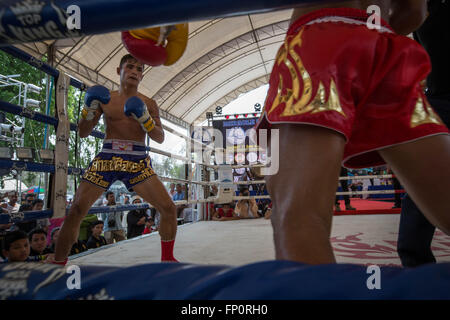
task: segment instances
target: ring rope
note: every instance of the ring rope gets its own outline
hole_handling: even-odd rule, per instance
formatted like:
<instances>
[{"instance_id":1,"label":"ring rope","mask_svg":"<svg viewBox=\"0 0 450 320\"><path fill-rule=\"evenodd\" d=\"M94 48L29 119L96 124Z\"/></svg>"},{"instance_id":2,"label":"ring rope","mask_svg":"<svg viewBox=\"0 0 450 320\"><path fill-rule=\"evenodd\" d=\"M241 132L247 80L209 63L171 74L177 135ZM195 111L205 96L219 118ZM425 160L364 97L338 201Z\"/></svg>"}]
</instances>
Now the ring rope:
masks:
<instances>
[{"instance_id":1,"label":"ring rope","mask_svg":"<svg viewBox=\"0 0 450 320\"><path fill-rule=\"evenodd\" d=\"M31 111L21 106L16 105L0 100L0 111L2 111L21 116L28 118L35 121L43 123L52 125L56 128L58 124L58 120L51 116L46 115L42 113ZM105 135L101 131L93 130L90 135L97 138L104 139ZM70 130L75 132L78 130L78 126L74 123L70 123Z\"/></svg>"}]
</instances>

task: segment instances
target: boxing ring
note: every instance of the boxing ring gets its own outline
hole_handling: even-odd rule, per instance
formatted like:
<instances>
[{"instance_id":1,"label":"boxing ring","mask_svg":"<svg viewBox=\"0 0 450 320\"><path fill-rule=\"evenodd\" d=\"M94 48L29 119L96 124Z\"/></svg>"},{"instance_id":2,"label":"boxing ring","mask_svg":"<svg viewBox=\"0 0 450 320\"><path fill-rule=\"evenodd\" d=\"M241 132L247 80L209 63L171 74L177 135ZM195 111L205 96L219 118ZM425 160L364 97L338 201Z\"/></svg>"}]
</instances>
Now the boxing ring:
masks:
<instances>
[{"instance_id":1,"label":"boxing ring","mask_svg":"<svg viewBox=\"0 0 450 320\"><path fill-rule=\"evenodd\" d=\"M314 266L294 262L274 260L273 234L269 219L253 219L219 222L206 220L182 225L178 230L174 253L183 263L159 263L159 235L154 233L93 250L71 257L66 267L37 263L0 264L0 299L201 299L237 300L354 299L450 299L450 238L437 231L432 244L438 263L411 269L401 269L395 250L395 242L399 215L375 215L334 217L331 240L338 264ZM57 78L62 75L59 71L12 46L15 43L72 37L149 26L155 26L215 17L224 17L282 9L317 1L282 0L276 1L222 1L213 7L206 1L142 1L134 0L113 2L101 0L58 1L57 5L52 1L8 1L0 6L0 49ZM11 215L0 214L0 224L46 218L62 219L66 211L50 209L41 211L21 212ZM0 110L58 127L59 120L51 116L25 110L19 106L0 101ZM0 168L53 173L59 168L53 164L35 163L13 160L0 160ZM82 30L68 30L65 24L68 16L64 8L74 4L78 5L83 13ZM368 265L380 266L383 288L375 291L367 285L370 275ZM150 208L149 204L91 208L90 213ZM191 175L188 180L160 177L162 181L181 182L202 187L220 183L220 181L193 181ZM74 290L67 285L71 278L71 270L81 269L81 288ZM198 204L214 202L214 198L189 199L175 204ZM337 192L337 195L344 195L392 193L392 191ZM70 77L70 85L84 91L86 85ZM82 175L84 169L66 167L66 174ZM266 194L247 197L232 196L233 200L253 198L270 198ZM103 132L93 131L91 135L101 140L104 136ZM147 148L152 152L173 156L163 150ZM218 166L202 163L204 167L214 170ZM24 17L31 14L34 20L28 23ZM253 181L239 184L257 184L265 181ZM77 125L72 123L69 130L76 131ZM189 161L188 157L174 157L180 160ZM126 5L127 17L122 16Z\"/></svg>"}]
</instances>

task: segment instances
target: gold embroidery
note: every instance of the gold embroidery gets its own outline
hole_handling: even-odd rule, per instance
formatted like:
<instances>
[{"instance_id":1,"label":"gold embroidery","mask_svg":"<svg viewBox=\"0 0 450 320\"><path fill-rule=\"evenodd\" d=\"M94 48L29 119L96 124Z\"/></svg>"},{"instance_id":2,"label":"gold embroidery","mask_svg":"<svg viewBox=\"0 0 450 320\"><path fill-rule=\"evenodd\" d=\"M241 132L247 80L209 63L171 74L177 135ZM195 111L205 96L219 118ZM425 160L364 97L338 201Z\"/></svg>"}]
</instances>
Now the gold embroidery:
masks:
<instances>
[{"instance_id":1,"label":"gold embroidery","mask_svg":"<svg viewBox=\"0 0 450 320\"><path fill-rule=\"evenodd\" d=\"M142 181L150 177L155 174L154 171L149 168L146 168L140 175L136 177L129 180L130 185L131 184L134 184Z\"/></svg>"},{"instance_id":2,"label":"gold embroidery","mask_svg":"<svg viewBox=\"0 0 450 320\"><path fill-rule=\"evenodd\" d=\"M330 91L329 95L328 100L325 100L326 92L322 82L319 82L319 87L315 97L311 103L311 107L313 107L312 113L316 113L333 110L341 114L345 117L346 116L340 104L338 95L336 85L333 79L331 79L330 86Z\"/></svg>"},{"instance_id":3,"label":"gold embroidery","mask_svg":"<svg viewBox=\"0 0 450 320\"><path fill-rule=\"evenodd\" d=\"M146 158L145 160L140 160L139 162L135 162L126 160L120 157L112 157L112 160L101 160L97 158L93 161L91 166L89 169L90 172L94 172L98 171L102 172L113 171L117 172L119 171L131 173L135 173L144 170L146 166L150 167L150 158Z\"/></svg>"},{"instance_id":4,"label":"gold embroidery","mask_svg":"<svg viewBox=\"0 0 450 320\"><path fill-rule=\"evenodd\" d=\"M428 101L425 98L425 105L423 100L420 96L417 101L412 115L410 124L411 128L428 123L432 123L440 125L444 123L442 121L439 117L434 111Z\"/></svg>"},{"instance_id":5,"label":"gold embroidery","mask_svg":"<svg viewBox=\"0 0 450 320\"><path fill-rule=\"evenodd\" d=\"M273 101L272 105L268 109L267 114L272 113L281 104L285 104L284 110L281 114L282 117L293 116L308 113L317 113L327 111L335 111L346 117L339 100L339 97L335 82L331 78L328 97L323 83L319 82L318 88L315 98L312 97L313 87L311 78L295 48L302 46L302 34L305 29L301 29L299 33L293 37L286 37L283 47L280 48L276 62L278 69L283 64L288 68L291 81L291 88L286 87L289 83L288 79L284 79L280 71L279 74L279 80L277 94ZM304 86L300 94L300 78ZM294 65L291 60L295 61Z\"/></svg>"},{"instance_id":6,"label":"gold embroidery","mask_svg":"<svg viewBox=\"0 0 450 320\"><path fill-rule=\"evenodd\" d=\"M107 181L102 180L103 178L104 177L93 172L88 171L87 170L83 176L83 178L92 183L101 187L107 188L109 184L108 183Z\"/></svg>"}]
</instances>

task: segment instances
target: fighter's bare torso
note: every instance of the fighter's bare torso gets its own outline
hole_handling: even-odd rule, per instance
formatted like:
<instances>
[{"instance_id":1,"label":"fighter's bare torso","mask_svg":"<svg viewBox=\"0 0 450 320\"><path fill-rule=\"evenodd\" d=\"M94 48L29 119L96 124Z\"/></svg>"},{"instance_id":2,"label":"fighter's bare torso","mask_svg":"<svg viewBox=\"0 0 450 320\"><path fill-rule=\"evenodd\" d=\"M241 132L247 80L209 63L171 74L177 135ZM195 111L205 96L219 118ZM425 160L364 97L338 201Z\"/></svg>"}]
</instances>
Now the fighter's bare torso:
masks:
<instances>
[{"instance_id":1,"label":"fighter's bare torso","mask_svg":"<svg viewBox=\"0 0 450 320\"><path fill-rule=\"evenodd\" d=\"M111 99L109 103L101 106L103 113L106 130L106 134L105 139L111 139L130 140L134 141L145 142L146 133L143 130L139 123L133 117L127 117L124 113L124 105L129 96L121 94L117 91L111 91ZM155 102L151 99L137 92L137 96L145 102L148 108L150 114L154 120L160 116Z\"/></svg>"}]
</instances>

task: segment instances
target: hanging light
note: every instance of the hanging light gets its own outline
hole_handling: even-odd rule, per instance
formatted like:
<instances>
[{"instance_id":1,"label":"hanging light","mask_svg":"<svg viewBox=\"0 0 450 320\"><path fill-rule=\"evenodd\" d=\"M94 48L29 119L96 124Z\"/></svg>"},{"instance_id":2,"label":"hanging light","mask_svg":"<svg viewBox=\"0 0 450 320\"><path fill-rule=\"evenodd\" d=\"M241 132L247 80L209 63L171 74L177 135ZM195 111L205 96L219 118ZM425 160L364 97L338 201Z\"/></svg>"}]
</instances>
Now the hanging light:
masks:
<instances>
[{"instance_id":1,"label":"hanging light","mask_svg":"<svg viewBox=\"0 0 450 320\"><path fill-rule=\"evenodd\" d=\"M38 151L40 159L45 163L53 163L54 161L54 150L48 149L41 149Z\"/></svg>"},{"instance_id":2,"label":"hanging light","mask_svg":"<svg viewBox=\"0 0 450 320\"><path fill-rule=\"evenodd\" d=\"M42 88L32 84L27 84L27 86L26 87L29 92L35 93L39 94L41 92Z\"/></svg>"},{"instance_id":3,"label":"hanging light","mask_svg":"<svg viewBox=\"0 0 450 320\"><path fill-rule=\"evenodd\" d=\"M0 159L9 160L11 160L13 157L13 149L8 147L0 147Z\"/></svg>"},{"instance_id":4,"label":"hanging light","mask_svg":"<svg viewBox=\"0 0 450 320\"><path fill-rule=\"evenodd\" d=\"M41 106L40 105L40 101L33 99L27 99L26 102L26 106L37 107Z\"/></svg>"},{"instance_id":5,"label":"hanging light","mask_svg":"<svg viewBox=\"0 0 450 320\"><path fill-rule=\"evenodd\" d=\"M34 159L34 154L35 152L33 148L27 147L19 147L17 148L16 149L16 154L19 159L23 161L29 161Z\"/></svg>"}]
</instances>

